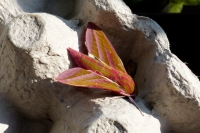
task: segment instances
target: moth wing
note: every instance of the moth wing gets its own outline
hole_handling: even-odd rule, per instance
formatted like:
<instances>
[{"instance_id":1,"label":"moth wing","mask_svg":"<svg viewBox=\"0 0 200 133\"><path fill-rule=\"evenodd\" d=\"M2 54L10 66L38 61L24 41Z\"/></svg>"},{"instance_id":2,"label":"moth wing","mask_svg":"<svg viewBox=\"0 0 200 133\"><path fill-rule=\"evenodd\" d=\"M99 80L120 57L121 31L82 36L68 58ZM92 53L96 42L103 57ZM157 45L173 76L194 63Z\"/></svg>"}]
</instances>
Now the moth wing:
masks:
<instances>
[{"instance_id":1,"label":"moth wing","mask_svg":"<svg viewBox=\"0 0 200 133\"><path fill-rule=\"evenodd\" d=\"M86 41L86 46L88 50L89 53L95 56L95 57L109 66L113 68L121 71L127 73L121 60L110 42L102 30L94 24L90 22L88 22L86 33L86 37L85 35Z\"/></svg>"},{"instance_id":2,"label":"moth wing","mask_svg":"<svg viewBox=\"0 0 200 133\"><path fill-rule=\"evenodd\" d=\"M104 90L111 91L124 95L128 95L124 90L119 87L116 83L103 76L93 72L92 71L83 69L79 67L74 68L70 69L69 69L60 74L56 79L58 81L64 84L66 84L79 87L94 88L96 88Z\"/></svg>"}]
</instances>

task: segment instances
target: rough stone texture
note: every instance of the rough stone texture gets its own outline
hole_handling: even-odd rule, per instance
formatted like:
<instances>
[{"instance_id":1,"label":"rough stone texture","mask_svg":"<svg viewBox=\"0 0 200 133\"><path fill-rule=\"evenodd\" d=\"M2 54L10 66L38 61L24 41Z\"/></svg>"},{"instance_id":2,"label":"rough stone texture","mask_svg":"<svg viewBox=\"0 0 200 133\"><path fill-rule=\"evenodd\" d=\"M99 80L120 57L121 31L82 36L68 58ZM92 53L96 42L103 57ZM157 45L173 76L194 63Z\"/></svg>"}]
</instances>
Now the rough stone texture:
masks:
<instances>
[{"instance_id":1,"label":"rough stone texture","mask_svg":"<svg viewBox=\"0 0 200 133\"><path fill-rule=\"evenodd\" d=\"M196 133L200 131L200 113L199 109L200 85L199 79L175 55L170 52L169 45L166 35L162 29L151 19L132 14L129 8L120 0L79 0L75 1L71 0L66 1L56 0L50 2L47 0L0 0L0 31L1 35L0 40L0 132L11 133L30 133L34 132L41 133L57 133L70 132L74 133L114 132L142 133L145 132L156 133L179 132L183 133L192 132ZM66 51L67 46L85 52L84 41L85 26L89 20L98 25L106 33L125 65L130 59L139 64L134 78L139 91L139 95L136 101L145 115L143 117L136 108L126 100L118 97L114 97L109 93L105 91L80 89L58 83L55 80L58 74L74 65ZM47 12L45 13L35 13L37 12Z\"/></svg>"}]
</instances>

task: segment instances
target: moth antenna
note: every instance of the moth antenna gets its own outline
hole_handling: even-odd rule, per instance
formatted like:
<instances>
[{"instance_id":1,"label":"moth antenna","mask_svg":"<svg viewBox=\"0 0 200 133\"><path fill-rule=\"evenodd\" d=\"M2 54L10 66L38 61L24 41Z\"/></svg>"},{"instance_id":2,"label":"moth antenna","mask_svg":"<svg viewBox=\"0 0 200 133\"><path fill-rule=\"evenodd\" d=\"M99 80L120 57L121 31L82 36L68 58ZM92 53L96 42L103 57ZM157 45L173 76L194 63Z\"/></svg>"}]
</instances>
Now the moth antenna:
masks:
<instances>
[{"instance_id":1,"label":"moth antenna","mask_svg":"<svg viewBox=\"0 0 200 133\"><path fill-rule=\"evenodd\" d=\"M125 96L114 96L111 98L110 99L123 98L127 96Z\"/></svg>"},{"instance_id":2,"label":"moth antenna","mask_svg":"<svg viewBox=\"0 0 200 133\"><path fill-rule=\"evenodd\" d=\"M93 58L108 66L108 65L99 59L99 58L88 52L88 55Z\"/></svg>"},{"instance_id":3,"label":"moth antenna","mask_svg":"<svg viewBox=\"0 0 200 133\"><path fill-rule=\"evenodd\" d=\"M135 107L139 110L142 115L143 117L144 115L141 110L137 105L134 100L130 97L129 98L130 102L135 105Z\"/></svg>"}]
</instances>

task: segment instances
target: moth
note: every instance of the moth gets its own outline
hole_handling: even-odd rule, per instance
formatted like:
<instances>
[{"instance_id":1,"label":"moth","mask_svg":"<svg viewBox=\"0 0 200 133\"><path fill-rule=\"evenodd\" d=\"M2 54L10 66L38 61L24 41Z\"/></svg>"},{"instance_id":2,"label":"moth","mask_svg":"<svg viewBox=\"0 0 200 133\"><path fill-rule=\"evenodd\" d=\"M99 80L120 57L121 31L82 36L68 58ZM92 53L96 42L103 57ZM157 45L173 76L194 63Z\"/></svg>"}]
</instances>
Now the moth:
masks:
<instances>
[{"instance_id":1,"label":"moth","mask_svg":"<svg viewBox=\"0 0 200 133\"><path fill-rule=\"evenodd\" d=\"M142 113L138 106L135 103L132 97L133 96L137 97L136 96L138 92L136 88L136 84L132 78L127 72L121 60L116 52L114 48L102 30L92 22L88 22L85 37L85 44L88 51L89 56L79 52L71 48L68 48L68 51L74 59L78 66L79 67L72 68L65 71L59 75L56 79L58 81L64 84L66 84L79 87L92 88L96 88L104 90L113 92L119 95L129 97L130 102L134 104L140 111Z\"/></svg>"}]
</instances>

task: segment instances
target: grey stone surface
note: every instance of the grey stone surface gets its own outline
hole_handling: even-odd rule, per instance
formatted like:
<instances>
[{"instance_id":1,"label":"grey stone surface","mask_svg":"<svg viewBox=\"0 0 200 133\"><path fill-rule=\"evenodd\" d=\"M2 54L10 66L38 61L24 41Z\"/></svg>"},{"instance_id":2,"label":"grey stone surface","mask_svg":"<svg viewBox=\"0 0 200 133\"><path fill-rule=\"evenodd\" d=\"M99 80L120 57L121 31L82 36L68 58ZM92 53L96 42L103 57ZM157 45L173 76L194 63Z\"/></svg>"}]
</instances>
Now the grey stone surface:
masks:
<instances>
[{"instance_id":1,"label":"grey stone surface","mask_svg":"<svg viewBox=\"0 0 200 133\"><path fill-rule=\"evenodd\" d=\"M0 132L12 133L14 131L17 133L37 132L38 133L57 133L70 132L74 133L114 132L143 133L192 132L200 132L198 125L200 124L199 98L200 84L199 80L184 63L179 60L170 50L168 40L162 28L149 18L135 15L131 13L130 9L120 0L88 0L48 1L30 0L26 1L20 0L1 0L0 5L0 98ZM55 78L63 71L74 65L67 53L66 48L71 47L84 53L84 34L86 25L88 21L95 23L104 31L125 64L130 60L139 64L134 79L136 82L139 92L136 101L145 115L143 117L138 110L126 100L112 95L108 92L92 89L81 89L61 84L55 81Z\"/></svg>"}]
</instances>

